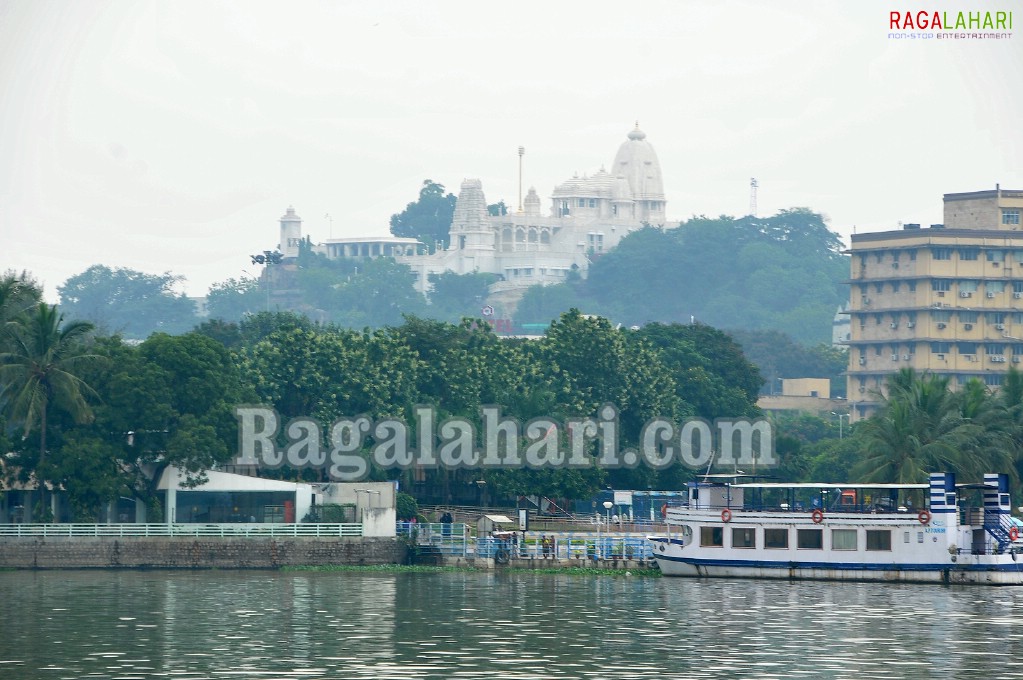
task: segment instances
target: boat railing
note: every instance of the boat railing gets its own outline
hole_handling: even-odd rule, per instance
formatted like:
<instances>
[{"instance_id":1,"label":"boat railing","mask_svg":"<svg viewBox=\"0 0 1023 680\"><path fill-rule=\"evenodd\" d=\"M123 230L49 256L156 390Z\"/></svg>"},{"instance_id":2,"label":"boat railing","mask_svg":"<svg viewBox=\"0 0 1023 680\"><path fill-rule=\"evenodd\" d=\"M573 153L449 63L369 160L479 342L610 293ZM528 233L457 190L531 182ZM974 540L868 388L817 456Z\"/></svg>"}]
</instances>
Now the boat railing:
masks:
<instances>
[{"instance_id":1,"label":"boat railing","mask_svg":"<svg viewBox=\"0 0 1023 680\"><path fill-rule=\"evenodd\" d=\"M879 514L902 515L910 516L919 514L922 509L912 506L899 506L894 508L880 504L868 505L822 507L818 505L798 503L793 504L783 503L778 504L764 503L747 503L709 504L697 507L678 505L669 507L669 511L673 509L694 510L705 510L711 512L720 512L727 509L733 512L770 513L811 513L817 510L830 514L874 515Z\"/></svg>"}]
</instances>

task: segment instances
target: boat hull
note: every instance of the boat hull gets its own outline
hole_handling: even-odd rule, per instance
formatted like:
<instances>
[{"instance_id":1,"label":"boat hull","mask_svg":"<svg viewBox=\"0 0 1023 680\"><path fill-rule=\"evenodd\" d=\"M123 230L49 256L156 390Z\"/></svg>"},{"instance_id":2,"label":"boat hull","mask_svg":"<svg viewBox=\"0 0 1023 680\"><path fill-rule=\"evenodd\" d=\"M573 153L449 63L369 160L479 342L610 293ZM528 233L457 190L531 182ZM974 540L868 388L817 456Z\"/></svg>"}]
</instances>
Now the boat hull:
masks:
<instances>
[{"instance_id":1,"label":"boat hull","mask_svg":"<svg viewBox=\"0 0 1023 680\"><path fill-rule=\"evenodd\" d=\"M705 559L681 555L683 548L665 543L663 539L651 537L655 544L654 557L664 576L808 580L933 583L1000 585L1023 585L1023 555L962 555L956 556L956 561L945 564L841 564L721 560Z\"/></svg>"}]
</instances>

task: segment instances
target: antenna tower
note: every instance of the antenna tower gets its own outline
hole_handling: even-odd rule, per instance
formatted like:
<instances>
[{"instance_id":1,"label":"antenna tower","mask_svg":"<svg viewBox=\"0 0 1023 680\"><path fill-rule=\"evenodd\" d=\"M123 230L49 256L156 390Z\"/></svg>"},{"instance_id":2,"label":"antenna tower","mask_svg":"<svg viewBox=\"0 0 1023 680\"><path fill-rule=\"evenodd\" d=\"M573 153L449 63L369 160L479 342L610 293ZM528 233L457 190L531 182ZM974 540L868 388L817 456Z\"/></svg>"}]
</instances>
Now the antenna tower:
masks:
<instances>
[{"instance_id":1,"label":"antenna tower","mask_svg":"<svg viewBox=\"0 0 1023 680\"><path fill-rule=\"evenodd\" d=\"M757 193L758 183L755 177L750 179L750 206L749 211L751 216L756 217L757 215Z\"/></svg>"}]
</instances>

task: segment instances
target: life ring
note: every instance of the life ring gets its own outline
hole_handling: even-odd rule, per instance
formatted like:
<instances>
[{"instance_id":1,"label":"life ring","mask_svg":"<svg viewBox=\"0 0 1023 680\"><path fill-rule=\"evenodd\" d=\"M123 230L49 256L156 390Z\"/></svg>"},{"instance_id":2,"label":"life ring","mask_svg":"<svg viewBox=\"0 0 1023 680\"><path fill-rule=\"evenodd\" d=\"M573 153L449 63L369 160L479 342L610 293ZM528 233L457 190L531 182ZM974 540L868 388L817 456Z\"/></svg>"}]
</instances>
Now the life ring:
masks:
<instances>
[{"instance_id":1,"label":"life ring","mask_svg":"<svg viewBox=\"0 0 1023 680\"><path fill-rule=\"evenodd\" d=\"M510 557L509 552L505 549L501 548L496 551L494 557L496 564L508 564Z\"/></svg>"},{"instance_id":2,"label":"life ring","mask_svg":"<svg viewBox=\"0 0 1023 680\"><path fill-rule=\"evenodd\" d=\"M824 518L824 512L820 509L814 509L811 515L812 520L815 524L819 524L823 522Z\"/></svg>"},{"instance_id":3,"label":"life ring","mask_svg":"<svg viewBox=\"0 0 1023 680\"><path fill-rule=\"evenodd\" d=\"M732 514L729 509L724 509L721 513L721 520L726 523L730 521L732 517Z\"/></svg>"},{"instance_id":4,"label":"life ring","mask_svg":"<svg viewBox=\"0 0 1023 680\"><path fill-rule=\"evenodd\" d=\"M931 513L927 510L921 510L918 515L918 520L921 524L926 525L930 523L931 517Z\"/></svg>"},{"instance_id":5,"label":"life ring","mask_svg":"<svg viewBox=\"0 0 1023 680\"><path fill-rule=\"evenodd\" d=\"M662 518L666 518L668 507L667 502L663 503L660 510L661 516Z\"/></svg>"},{"instance_id":6,"label":"life ring","mask_svg":"<svg viewBox=\"0 0 1023 680\"><path fill-rule=\"evenodd\" d=\"M1019 531L1016 526L1012 526L1009 530L1009 536L1012 541L1016 541L1019 537Z\"/></svg>"}]
</instances>

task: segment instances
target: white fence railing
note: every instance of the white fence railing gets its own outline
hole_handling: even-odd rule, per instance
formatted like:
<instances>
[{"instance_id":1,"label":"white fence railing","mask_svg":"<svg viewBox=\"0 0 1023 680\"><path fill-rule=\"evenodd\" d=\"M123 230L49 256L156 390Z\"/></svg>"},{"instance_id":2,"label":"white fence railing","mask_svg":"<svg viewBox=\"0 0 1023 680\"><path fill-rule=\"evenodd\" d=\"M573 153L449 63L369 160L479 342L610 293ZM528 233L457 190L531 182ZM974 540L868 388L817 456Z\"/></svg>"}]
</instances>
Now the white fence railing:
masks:
<instances>
[{"instance_id":1,"label":"white fence railing","mask_svg":"<svg viewBox=\"0 0 1023 680\"><path fill-rule=\"evenodd\" d=\"M198 524L179 524L151 523L147 524L0 524L0 537L216 537L234 538L245 537L261 538L270 537L362 537L362 525L355 523L338 524L296 523L280 524L250 523Z\"/></svg>"}]
</instances>

